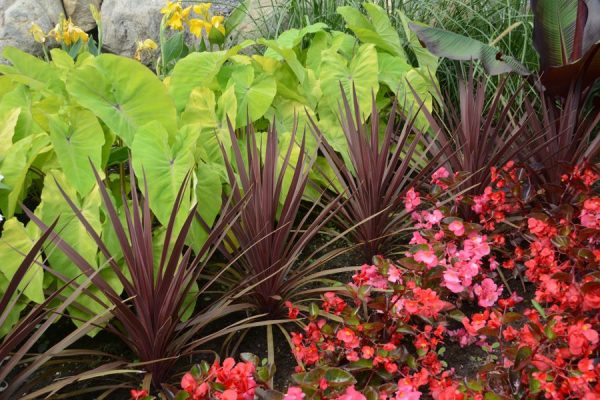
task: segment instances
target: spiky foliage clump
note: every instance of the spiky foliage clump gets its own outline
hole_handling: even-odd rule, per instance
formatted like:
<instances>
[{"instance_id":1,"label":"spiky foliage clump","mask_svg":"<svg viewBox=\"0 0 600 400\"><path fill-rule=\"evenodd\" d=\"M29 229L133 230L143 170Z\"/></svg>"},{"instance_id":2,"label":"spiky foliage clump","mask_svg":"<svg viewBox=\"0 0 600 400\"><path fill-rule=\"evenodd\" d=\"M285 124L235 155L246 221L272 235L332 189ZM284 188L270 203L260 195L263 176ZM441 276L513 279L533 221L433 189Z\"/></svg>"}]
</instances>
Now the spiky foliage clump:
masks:
<instances>
[{"instance_id":1,"label":"spiky foliage clump","mask_svg":"<svg viewBox=\"0 0 600 400\"><path fill-rule=\"evenodd\" d=\"M309 182L309 174L313 161L307 153L304 136L297 144L296 127L291 133L290 146L280 150L276 125L271 125L262 142L251 125L245 131L246 144L243 152L243 139L239 139L230 123L229 127L232 145L230 158L229 152L222 148L231 188L231 200L234 205L245 203L240 212L240 216L231 226L231 235L226 238L226 246L221 246L222 254L231 262L237 273L229 282L237 288L237 297L247 299L259 313L272 317L279 317L285 311L284 304L303 291L307 283L318 280L317 270L329 256L320 257L318 262L312 259L314 255L307 255L304 262L300 262L300 256L322 227L333 217L339 205L336 198L323 207L318 200L300 214L303 196Z\"/></svg>"},{"instance_id":2,"label":"spiky foliage clump","mask_svg":"<svg viewBox=\"0 0 600 400\"><path fill-rule=\"evenodd\" d=\"M112 254L107 245L68 195L60 188L64 198L88 233L95 241L107 261L107 267L111 269L124 287L124 297L120 296L106 279L100 274L68 243L60 239L60 233L52 237L59 249L63 251L108 301L94 297L102 306L111 310L114 319L105 329L119 337L133 352L151 376L155 387L159 388L169 377L177 360L192 353L206 339L196 337L211 321L245 308L244 304L233 304L230 296L224 296L213 301L202 311L195 313L186 321L182 321L182 315L196 304L196 298L207 291L217 277L210 279L196 290L196 283L205 268L206 264L227 231L227 227L237 217L236 208L225 208L208 234L208 238L195 255L185 244L192 222L196 216L195 207L186 215L185 220L178 229L176 222L189 180L189 175L179 191L163 238L157 247L153 235L154 220L148 202L148 186L144 178L143 196L139 195L134 172L130 165L130 200L122 189L122 210L124 222L97 170L93 168L108 217L118 240L120 254ZM43 229L47 229L46 225L29 211L28 216ZM121 255L123 260L122 265L119 261Z\"/></svg>"},{"instance_id":3,"label":"spiky foliage clump","mask_svg":"<svg viewBox=\"0 0 600 400\"><path fill-rule=\"evenodd\" d=\"M408 214L404 209L403 202L406 192L422 183L422 178L438 164L439 155L427 160L424 151L423 133L414 130L414 118L406 120L402 125L396 118L397 104L393 104L389 119L383 124L373 97L370 122L363 121L361 111L355 94L352 106L342 90L341 122L349 152L347 165L342 156L326 140L322 141L322 152L333 172L335 179L329 179L330 187L335 189L346 198L336 218L339 225L355 243L360 244L366 263L374 256L392 250L393 244L397 242L401 232L407 230L409 221ZM312 120L312 127L320 138L322 135L316 123Z\"/></svg>"}]
</instances>

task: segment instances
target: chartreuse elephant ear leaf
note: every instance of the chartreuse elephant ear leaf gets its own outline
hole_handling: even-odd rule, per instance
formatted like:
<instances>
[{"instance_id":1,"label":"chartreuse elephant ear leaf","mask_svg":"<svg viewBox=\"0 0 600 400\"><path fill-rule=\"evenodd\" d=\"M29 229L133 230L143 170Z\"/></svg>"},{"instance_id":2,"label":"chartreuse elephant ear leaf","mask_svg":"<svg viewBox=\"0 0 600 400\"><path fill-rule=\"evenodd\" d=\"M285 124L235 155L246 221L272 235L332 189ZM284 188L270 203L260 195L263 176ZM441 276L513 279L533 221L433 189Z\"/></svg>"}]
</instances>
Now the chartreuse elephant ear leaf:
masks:
<instances>
[{"instance_id":1,"label":"chartreuse elephant ear leaf","mask_svg":"<svg viewBox=\"0 0 600 400\"><path fill-rule=\"evenodd\" d=\"M31 249L37 237L29 234L21 222L14 217L9 219L4 223L2 235L0 239L0 260L2 260L2 266L0 269L0 274L10 281L22 262L25 256ZM44 301L43 282L43 270L41 265L33 263L21 281L18 287L28 299L39 304Z\"/></svg>"},{"instance_id":2,"label":"chartreuse elephant ear leaf","mask_svg":"<svg viewBox=\"0 0 600 400\"><path fill-rule=\"evenodd\" d=\"M148 187L149 204L152 211L163 226L168 225L170 216L178 193L188 174L194 165L194 157L193 153L199 133L189 131L185 135L181 132L177 134L173 141L169 141L169 135L165 128L158 122L152 122L140 128L143 133L137 134L132 145L132 151L133 165L138 177L140 188L144 188L144 179L149 182ZM178 228L190 209L190 196L186 196L180 208L180 215L177 220Z\"/></svg>"},{"instance_id":3,"label":"chartreuse elephant ear leaf","mask_svg":"<svg viewBox=\"0 0 600 400\"><path fill-rule=\"evenodd\" d=\"M253 122L264 116L271 105L277 91L277 84L271 75L265 74L257 74L253 66L249 65L238 67L231 75L227 87L234 87L234 92L238 103L237 108L236 128L243 127L249 122Z\"/></svg>"},{"instance_id":4,"label":"chartreuse elephant ear leaf","mask_svg":"<svg viewBox=\"0 0 600 400\"><path fill-rule=\"evenodd\" d=\"M486 72L491 75L496 75L509 72L515 72L521 75L528 75L529 71L518 61L513 57L504 54L497 48L468 37L441 29L411 22L410 21L409 26L416 34L423 45L432 53L437 56L462 61L479 60L482 64Z\"/></svg>"},{"instance_id":5,"label":"chartreuse elephant ear leaf","mask_svg":"<svg viewBox=\"0 0 600 400\"><path fill-rule=\"evenodd\" d=\"M80 195L85 196L97 183L90 167L90 161L96 166L100 166L102 157L102 147L105 141L104 133L98 119L89 111L78 108L71 108L64 119L57 115L49 116L50 136L59 163L63 170L65 175Z\"/></svg>"},{"instance_id":6,"label":"chartreuse elephant ear leaf","mask_svg":"<svg viewBox=\"0 0 600 400\"><path fill-rule=\"evenodd\" d=\"M213 81L221 70L222 65L231 57L237 54L239 51L253 43L252 41L245 41L228 50L211 52L194 52L182 59L178 61L173 70L169 85L169 91L175 102L178 111L183 111L185 108L192 90L198 87L206 87L215 89L212 85Z\"/></svg>"},{"instance_id":7,"label":"chartreuse elephant ear leaf","mask_svg":"<svg viewBox=\"0 0 600 400\"><path fill-rule=\"evenodd\" d=\"M67 88L69 92L77 101L81 105L94 113L130 147L133 142L136 132L144 133L138 129L153 120L159 122L169 134L174 134L177 127L176 112L174 104L165 87L158 77L153 74L150 70L135 60L109 54L104 54L95 58L92 63L82 66L74 71L67 83Z\"/></svg>"},{"instance_id":8,"label":"chartreuse elephant ear leaf","mask_svg":"<svg viewBox=\"0 0 600 400\"><path fill-rule=\"evenodd\" d=\"M0 111L0 122L1 120L0 129L0 161L5 158L12 144L13 137L15 132L15 129L21 110L20 108L11 108L9 109Z\"/></svg>"},{"instance_id":9,"label":"chartreuse elephant ear leaf","mask_svg":"<svg viewBox=\"0 0 600 400\"><path fill-rule=\"evenodd\" d=\"M331 50L323 51L320 72L321 87L323 94L321 102L326 104L332 113L337 113L340 99L340 83L349 99L353 99L353 85L355 86L357 97L361 110L368 114L371 109L372 95L376 94L379 88L379 81L378 54L373 44L363 44L358 49L351 61L347 62L346 58L336 52Z\"/></svg>"},{"instance_id":10,"label":"chartreuse elephant ear leaf","mask_svg":"<svg viewBox=\"0 0 600 400\"><path fill-rule=\"evenodd\" d=\"M196 173L197 180L194 184L194 190L197 200L197 211L203 222L209 227L213 225L215 220L221 209L222 202L221 193L222 195L221 165L215 164L199 163ZM208 237L209 231L196 219L192 224L188 238L188 245L192 247L195 251L199 251Z\"/></svg>"},{"instance_id":11,"label":"chartreuse elephant ear leaf","mask_svg":"<svg viewBox=\"0 0 600 400\"><path fill-rule=\"evenodd\" d=\"M0 191L0 208L6 218L12 217L17 210L18 204L24 197L27 188L29 184L27 175L30 168L38 156L51 148L49 139L47 134L42 133L33 134L17 141L9 147L5 157L0 163L0 170L4 176L3 183L11 189L9 191L5 190Z\"/></svg>"},{"instance_id":12,"label":"chartreuse elephant ear leaf","mask_svg":"<svg viewBox=\"0 0 600 400\"><path fill-rule=\"evenodd\" d=\"M363 6L367 12L368 17L361 13L356 7L348 6L337 7L337 12L344 18L347 28L353 31L360 41L364 43L370 43L375 44L378 48L396 56L406 57L398 34L396 30L392 25L386 12L380 6L370 3L363 3Z\"/></svg>"}]
</instances>

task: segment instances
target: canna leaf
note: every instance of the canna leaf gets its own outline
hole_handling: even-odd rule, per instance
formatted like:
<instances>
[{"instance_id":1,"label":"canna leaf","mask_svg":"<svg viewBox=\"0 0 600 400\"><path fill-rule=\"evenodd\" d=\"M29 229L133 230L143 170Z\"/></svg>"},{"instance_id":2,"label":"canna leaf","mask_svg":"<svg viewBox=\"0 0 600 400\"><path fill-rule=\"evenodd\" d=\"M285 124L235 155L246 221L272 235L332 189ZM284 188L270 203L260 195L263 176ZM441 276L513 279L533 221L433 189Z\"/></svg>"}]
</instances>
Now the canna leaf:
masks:
<instances>
[{"instance_id":1,"label":"canna leaf","mask_svg":"<svg viewBox=\"0 0 600 400\"><path fill-rule=\"evenodd\" d=\"M486 72L492 75L496 75L509 72L515 72L521 75L528 75L529 71L519 62L515 58L504 54L498 49L474 39L441 29L411 22L410 21L409 26L417 35L422 44L433 54L440 57L446 57L453 60L467 61L474 60L480 60Z\"/></svg>"}]
</instances>

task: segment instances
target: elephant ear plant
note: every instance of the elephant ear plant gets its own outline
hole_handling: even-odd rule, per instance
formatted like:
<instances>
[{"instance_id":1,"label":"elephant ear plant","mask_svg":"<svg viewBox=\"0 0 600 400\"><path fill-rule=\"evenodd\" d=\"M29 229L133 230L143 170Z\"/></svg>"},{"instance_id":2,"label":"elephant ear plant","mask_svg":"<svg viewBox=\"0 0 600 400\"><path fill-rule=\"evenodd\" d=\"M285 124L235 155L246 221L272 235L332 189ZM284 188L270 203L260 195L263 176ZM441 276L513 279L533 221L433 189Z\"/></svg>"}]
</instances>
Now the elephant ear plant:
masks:
<instances>
[{"instance_id":1,"label":"elephant ear plant","mask_svg":"<svg viewBox=\"0 0 600 400\"><path fill-rule=\"evenodd\" d=\"M236 220L238 207L226 207L208 234L207 240L195 255L185 243L192 222L196 216L195 206L190 210L179 230L175 229L176 219L185 195L190 174L185 180L179 191L162 238L153 238L153 226L154 222L148 202L148 186L144 177L143 198L138 193L134 171L130 164L130 202L124 190L122 192L123 216L119 214L97 170L93 168L108 217L116 235L123 260L123 266L116 261L121 257L110 253L108 244L102 240L81 211L61 188L64 198L108 261L107 265L117 276L124 289L124 297L119 296L108 281L100 274L68 243L60 239L59 233L53 239L56 244L105 296L109 303L101 305L110 309L114 319L106 329L121 339L133 352L140 362L138 366L147 371L156 389L160 389L162 384L167 383L175 364L180 357L193 354L194 350L208 339L196 337L209 322L233 312L247 308L244 304L233 305L230 297L225 296L215 300L199 313L194 313L195 299L204 294L216 278L210 279L197 290L196 283L203 271L207 261L227 231L229 225ZM46 225L32 213L28 211L29 217L42 228L46 230ZM192 316L185 321L181 316L191 310Z\"/></svg>"}]
</instances>

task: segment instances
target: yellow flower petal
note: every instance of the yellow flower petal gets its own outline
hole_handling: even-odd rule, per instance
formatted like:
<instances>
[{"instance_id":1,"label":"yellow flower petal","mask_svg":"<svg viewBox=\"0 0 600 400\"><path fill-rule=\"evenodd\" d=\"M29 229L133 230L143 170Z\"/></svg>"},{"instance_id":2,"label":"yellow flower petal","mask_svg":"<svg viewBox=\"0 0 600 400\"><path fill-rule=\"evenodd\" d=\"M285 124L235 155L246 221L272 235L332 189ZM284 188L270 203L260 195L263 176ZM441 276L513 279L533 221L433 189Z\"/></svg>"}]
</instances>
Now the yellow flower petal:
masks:
<instances>
[{"instance_id":1,"label":"yellow flower petal","mask_svg":"<svg viewBox=\"0 0 600 400\"><path fill-rule=\"evenodd\" d=\"M168 1L166 5L160 10L161 14L170 14L174 12L181 11L181 3L179 2L174 2Z\"/></svg>"},{"instance_id":2,"label":"yellow flower petal","mask_svg":"<svg viewBox=\"0 0 600 400\"><path fill-rule=\"evenodd\" d=\"M194 13L195 13L201 16L208 21L209 17L209 11L212 5L212 3L199 3L198 5L194 5L193 8Z\"/></svg>"},{"instance_id":3,"label":"yellow flower petal","mask_svg":"<svg viewBox=\"0 0 600 400\"><path fill-rule=\"evenodd\" d=\"M198 38L202 35L202 31L205 26L205 21L203 21L199 19L190 19L189 22L189 27L190 31L194 36Z\"/></svg>"},{"instance_id":4,"label":"yellow flower petal","mask_svg":"<svg viewBox=\"0 0 600 400\"><path fill-rule=\"evenodd\" d=\"M192 6L190 6L182 10L181 14L183 19L186 20L189 18L189 15L192 10Z\"/></svg>"},{"instance_id":5,"label":"yellow flower petal","mask_svg":"<svg viewBox=\"0 0 600 400\"><path fill-rule=\"evenodd\" d=\"M32 23L32 25L29 31L31 33L33 37L35 42L39 43L43 43L46 41L46 37L43 31L40 26L34 23Z\"/></svg>"},{"instance_id":6,"label":"yellow flower petal","mask_svg":"<svg viewBox=\"0 0 600 400\"><path fill-rule=\"evenodd\" d=\"M183 28L183 23L180 12L175 12L168 18L167 22L167 26L174 30L182 30Z\"/></svg>"},{"instance_id":7,"label":"yellow flower petal","mask_svg":"<svg viewBox=\"0 0 600 400\"><path fill-rule=\"evenodd\" d=\"M222 33L224 36L225 34L225 28L223 24L224 20L224 17L222 16L213 16L211 20L211 22L212 26Z\"/></svg>"},{"instance_id":8,"label":"yellow flower petal","mask_svg":"<svg viewBox=\"0 0 600 400\"><path fill-rule=\"evenodd\" d=\"M151 39L146 39L142 42L143 46L143 49L146 50L154 50L158 48L158 46L156 42L155 42Z\"/></svg>"}]
</instances>

